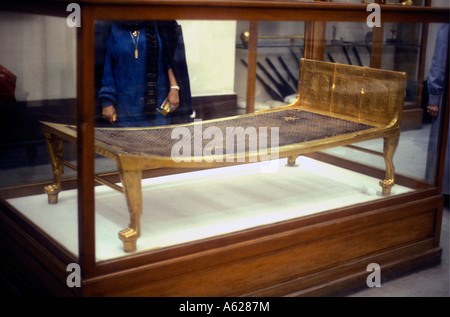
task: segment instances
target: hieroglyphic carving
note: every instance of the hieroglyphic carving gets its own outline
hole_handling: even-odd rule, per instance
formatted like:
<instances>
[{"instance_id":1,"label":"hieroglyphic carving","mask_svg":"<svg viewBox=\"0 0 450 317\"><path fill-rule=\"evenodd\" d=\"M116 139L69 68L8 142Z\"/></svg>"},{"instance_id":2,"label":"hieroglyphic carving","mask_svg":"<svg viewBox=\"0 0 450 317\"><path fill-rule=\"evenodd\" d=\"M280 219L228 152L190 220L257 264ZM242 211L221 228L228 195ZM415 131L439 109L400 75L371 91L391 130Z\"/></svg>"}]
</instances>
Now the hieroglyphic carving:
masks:
<instances>
[{"instance_id":1,"label":"hieroglyphic carving","mask_svg":"<svg viewBox=\"0 0 450 317\"><path fill-rule=\"evenodd\" d=\"M338 113L345 114L353 116L357 116L359 109L360 102L361 82L357 80L359 78L355 78L343 76L338 76L336 79L333 101L333 111Z\"/></svg>"},{"instance_id":2,"label":"hieroglyphic carving","mask_svg":"<svg viewBox=\"0 0 450 317\"><path fill-rule=\"evenodd\" d=\"M373 80L368 80L364 83L363 92L363 96L362 100L361 113L365 118L370 119L379 120L389 117L389 105L390 91L385 82L376 82Z\"/></svg>"},{"instance_id":3,"label":"hieroglyphic carving","mask_svg":"<svg viewBox=\"0 0 450 317\"><path fill-rule=\"evenodd\" d=\"M325 110L329 110L332 95L333 77L333 73L322 73L312 69L307 69L304 74L303 78L303 82L307 84L302 85L303 89L303 99L305 103L317 106Z\"/></svg>"}]
</instances>

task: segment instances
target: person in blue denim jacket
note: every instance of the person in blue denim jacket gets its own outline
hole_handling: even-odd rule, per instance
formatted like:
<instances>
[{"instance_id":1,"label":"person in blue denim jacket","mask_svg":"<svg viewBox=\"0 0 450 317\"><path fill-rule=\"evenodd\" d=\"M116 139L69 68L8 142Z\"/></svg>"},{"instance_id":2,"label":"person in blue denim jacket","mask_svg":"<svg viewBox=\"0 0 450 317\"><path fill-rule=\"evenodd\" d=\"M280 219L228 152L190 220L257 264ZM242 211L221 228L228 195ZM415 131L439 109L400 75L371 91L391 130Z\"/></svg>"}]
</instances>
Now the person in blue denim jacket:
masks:
<instances>
[{"instance_id":1,"label":"person in blue denim jacket","mask_svg":"<svg viewBox=\"0 0 450 317\"><path fill-rule=\"evenodd\" d=\"M439 28L437 36L435 49L427 81L427 85L429 97L428 102L427 111L432 118L428 151L426 175L426 179L429 181L434 181L434 175L438 137L443 104L443 93L445 81L445 76L448 56L449 34L449 24L444 24ZM449 184L450 180L449 168L450 162L450 152L448 138L447 143L442 192L446 197L446 202L448 205L448 196L450 193L450 188Z\"/></svg>"},{"instance_id":2,"label":"person in blue denim jacket","mask_svg":"<svg viewBox=\"0 0 450 317\"><path fill-rule=\"evenodd\" d=\"M176 21L123 21L112 24L105 55L102 82L98 97L101 101L103 118L116 126L127 127L140 127L162 125L183 121L187 121L192 110L189 79L185 57L184 44L180 27ZM163 115L156 110L165 100L169 103L172 113L166 116Z\"/></svg>"}]
</instances>

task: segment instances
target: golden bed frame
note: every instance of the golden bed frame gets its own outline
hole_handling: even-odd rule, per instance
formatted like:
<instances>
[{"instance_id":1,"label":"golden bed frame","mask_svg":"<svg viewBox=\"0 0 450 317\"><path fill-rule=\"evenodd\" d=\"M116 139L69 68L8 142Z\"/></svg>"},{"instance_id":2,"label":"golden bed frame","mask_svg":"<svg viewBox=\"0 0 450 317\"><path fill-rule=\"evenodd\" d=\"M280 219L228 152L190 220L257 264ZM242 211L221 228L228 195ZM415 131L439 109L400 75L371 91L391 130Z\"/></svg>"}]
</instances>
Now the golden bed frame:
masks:
<instances>
[{"instance_id":1,"label":"golden bed frame","mask_svg":"<svg viewBox=\"0 0 450 317\"><path fill-rule=\"evenodd\" d=\"M122 241L126 252L136 251L136 242L140 235L140 216L142 212L142 192L141 188L142 170L151 168L168 167L205 167L222 166L245 162L263 161L272 158L288 158L288 165L294 165L297 157L304 154L339 146L349 146L354 143L377 138L384 138L383 156L386 166L386 176L380 183L383 195L389 195L394 182L393 156L399 141L401 117L407 77L405 73L302 59L298 90L298 97L295 102L288 106L244 115L184 124L147 128L95 128L95 152L116 162L122 185L113 184L95 175L96 180L125 194L130 216L129 227L119 232L119 237ZM200 130L204 131L209 128L226 135L225 130L231 127L240 127L239 131L246 133L252 131L259 137L259 131L276 130L278 134L278 145L276 149L270 146L267 140L267 149L248 147L226 152L227 142L223 141L223 148L216 143L214 154L206 155L195 151L189 159L174 159L172 149L180 139L172 136L172 131L183 132L191 136L191 149L196 148L204 149L210 145L210 139L192 137ZM63 140L75 143L77 139L76 127L62 124L42 122L42 127L49 150L54 177L54 182L45 188L50 205L57 203L61 185L61 179L64 165L76 169L74 165L63 159ZM229 152L235 153L230 160Z\"/></svg>"}]
</instances>

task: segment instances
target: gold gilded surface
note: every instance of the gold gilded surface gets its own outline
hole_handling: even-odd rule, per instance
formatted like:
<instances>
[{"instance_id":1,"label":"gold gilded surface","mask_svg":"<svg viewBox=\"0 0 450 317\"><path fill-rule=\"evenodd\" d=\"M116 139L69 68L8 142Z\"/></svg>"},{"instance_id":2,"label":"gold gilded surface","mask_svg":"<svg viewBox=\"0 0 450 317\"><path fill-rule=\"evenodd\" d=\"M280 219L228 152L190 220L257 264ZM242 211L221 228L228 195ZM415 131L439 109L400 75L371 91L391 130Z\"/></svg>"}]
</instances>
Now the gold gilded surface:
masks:
<instances>
[{"instance_id":1,"label":"gold gilded surface","mask_svg":"<svg viewBox=\"0 0 450 317\"><path fill-rule=\"evenodd\" d=\"M399 123L405 91L406 74L404 73L340 64L307 60L303 59L299 84L300 98L300 104L338 114L381 123L386 125L395 119Z\"/></svg>"},{"instance_id":2,"label":"gold gilded surface","mask_svg":"<svg viewBox=\"0 0 450 317\"><path fill-rule=\"evenodd\" d=\"M397 72L302 59L298 93L298 97L293 104L285 107L232 117L203 121L203 128L210 127L218 128L225 136L226 127L278 127L280 132L276 158L287 158L289 166L294 166L297 156L339 146L344 146L367 140L379 138L384 138L383 156L386 166L385 178L380 181L383 195L389 195L394 182L395 169L393 163L393 157L399 141L401 116L406 84L406 74ZM96 153L114 160L117 166L122 184L122 189L96 176L96 180L124 193L130 217L129 226L118 233L126 252L133 252L137 250L137 241L140 236L140 217L143 211L141 182L143 169L165 167L208 167L232 165L237 164L239 158L245 157L245 162L267 160L267 151L262 155L257 151L235 152L231 160L225 159L225 155L214 155L194 157L190 160L175 162L170 154L170 135L174 128L182 128L193 133L200 123L147 128L96 128L94 149ZM61 188L61 178L64 165L77 168L63 160L62 139L76 143L76 127L56 123L42 122L42 127L49 150L55 182L45 188L49 198L49 203L57 203L57 198ZM270 154L275 150L268 145Z\"/></svg>"},{"instance_id":3,"label":"gold gilded surface","mask_svg":"<svg viewBox=\"0 0 450 317\"><path fill-rule=\"evenodd\" d=\"M58 201L58 195L61 190L61 180L63 172L63 146L62 139L56 135L52 134L49 132L45 132L44 134L51 161L53 173L53 183L43 188L48 195L48 200L49 204L56 204Z\"/></svg>"}]
</instances>

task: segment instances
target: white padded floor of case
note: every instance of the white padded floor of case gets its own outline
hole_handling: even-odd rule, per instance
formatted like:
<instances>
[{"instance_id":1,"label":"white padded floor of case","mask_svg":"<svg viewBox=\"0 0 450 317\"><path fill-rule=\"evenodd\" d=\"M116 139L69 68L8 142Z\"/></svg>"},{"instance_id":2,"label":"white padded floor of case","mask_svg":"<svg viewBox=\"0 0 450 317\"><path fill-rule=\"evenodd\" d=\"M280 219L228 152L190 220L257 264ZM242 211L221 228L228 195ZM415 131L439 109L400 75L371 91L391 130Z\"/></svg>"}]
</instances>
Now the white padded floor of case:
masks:
<instances>
[{"instance_id":1,"label":"white padded floor of case","mask_svg":"<svg viewBox=\"0 0 450 317\"><path fill-rule=\"evenodd\" d=\"M143 180L143 213L141 217L141 235L137 244L138 252L157 249L296 218L328 210L382 198L378 179L340 168L305 157L298 157L296 167L286 166L286 160L282 159L266 163L255 163L152 178ZM48 205L46 194L10 199L7 201L72 253L78 255L77 210L77 190L67 190L59 193L59 203L55 205ZM105 186L97 186L95 190L96 230L96 260L101 261L129 255L123 251L123 245L118 236L118 232L128 226L129 216L124 195ZM402 194L412 190L395 184L392 190L392 195ZM276 164L276 168L269 172L265 164Z\"/></svg>"}]
</instances>

